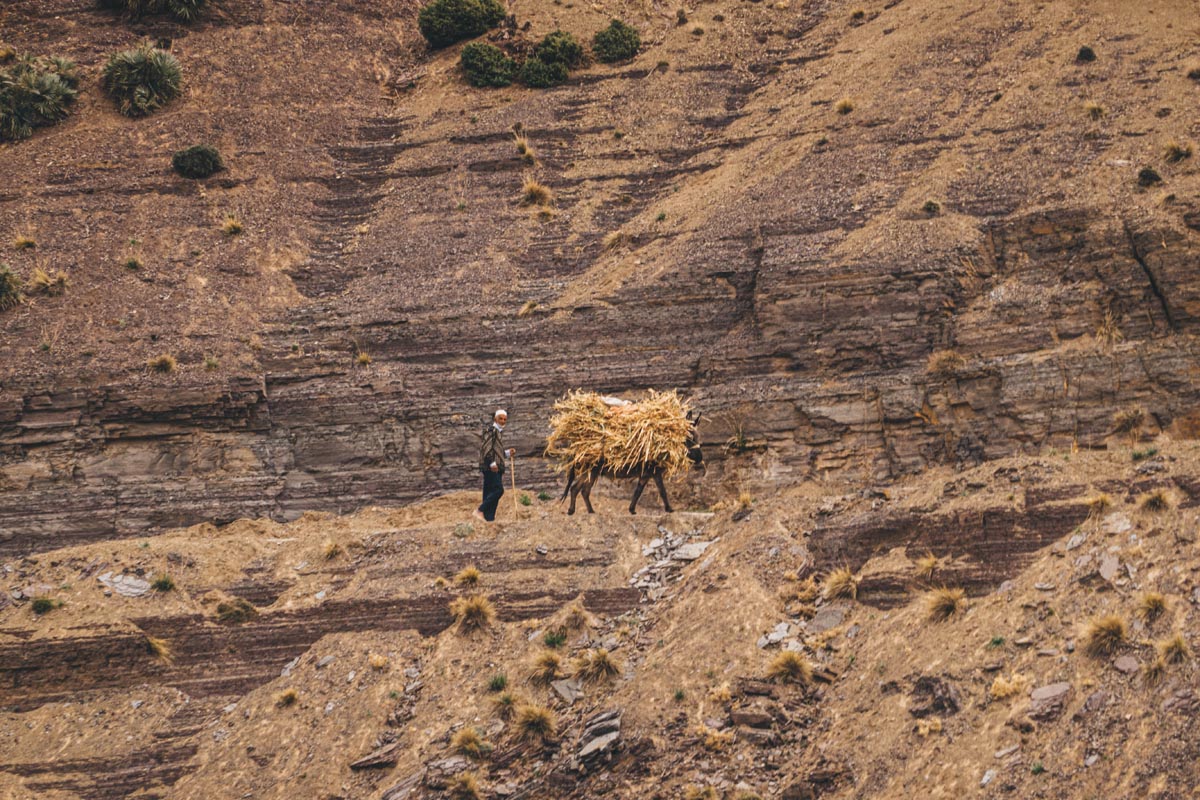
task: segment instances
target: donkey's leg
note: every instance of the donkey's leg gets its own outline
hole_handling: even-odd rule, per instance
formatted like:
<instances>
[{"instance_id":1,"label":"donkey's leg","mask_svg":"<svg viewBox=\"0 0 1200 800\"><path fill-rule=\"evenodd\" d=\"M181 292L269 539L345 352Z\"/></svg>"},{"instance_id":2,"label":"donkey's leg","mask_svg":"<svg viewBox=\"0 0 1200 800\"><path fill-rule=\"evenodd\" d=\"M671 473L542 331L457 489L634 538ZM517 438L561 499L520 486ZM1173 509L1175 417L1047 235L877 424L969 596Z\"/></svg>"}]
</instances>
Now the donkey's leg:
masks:
<instances>
[{"instance_id":1,"label":"donkey's leg","mask_svg":"<svg viewBox=\"0 0 1200 800\"><path fill-rule=\"evenodd\" d=\"M583 481L577 481L571 486L569 491L570 497L570 503L567 512L568 515L573 515L576 510L576 503L577 497L581 490Z\"/></svg>"},{"instance_id":2,"label":"donkey's leg","mask_svg":"<svg viewBox=\"0 0 1200 800\"><path fill-rule=\"evenodd\" d=\"M592 488L598 480L600 476L600 469L594 469L587 477L582 490L585 504L590 514L595 513L594 509L590 501L590 493Z\"/></svg>"},{"instance_id":3,"label":"donkey's leg","mask_svg":"<svg viewBox=\"0 0 1200 800\"><path fill-rule=\"evenodd\" d=\"M662 472L655 472L654 479L662 500L663 505L665 512L670 513L673 511L668 499L664 484L663 476Z\"/></svg>"},{"instance_id":4,"label":"donkey's leg","mask_svg":"<svg viewBox=\"0 0 1200 800\"><path fill-rule=\"evenodd\" d=\"M636 507L645 488L649 480L649 475L644 475L639 478L634 491L629 510L629 514L636 514Z\"/></svg>"}]
</instances>

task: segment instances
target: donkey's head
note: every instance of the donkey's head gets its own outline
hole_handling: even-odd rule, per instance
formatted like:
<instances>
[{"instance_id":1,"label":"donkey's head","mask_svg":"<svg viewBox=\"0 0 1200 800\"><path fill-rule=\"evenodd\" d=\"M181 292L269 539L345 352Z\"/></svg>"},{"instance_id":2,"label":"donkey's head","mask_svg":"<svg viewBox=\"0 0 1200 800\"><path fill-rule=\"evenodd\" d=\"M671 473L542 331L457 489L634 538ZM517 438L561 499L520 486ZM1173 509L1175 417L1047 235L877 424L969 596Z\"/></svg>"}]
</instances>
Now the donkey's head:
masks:
<instances>
[{"instance_id":1,"label":"donkey's head","mask_svg":"<svg viewBox=\"0 0 1200 800\"><path fill-rule=\"evenodd\" d=\"M698 430L698 426L701 416L699 412L689 412L688 419L690 423L688 436L685 442L687 449L687 458L702 471L706 469L701 448L701 444Z\"/></svg>"}]
</instances>

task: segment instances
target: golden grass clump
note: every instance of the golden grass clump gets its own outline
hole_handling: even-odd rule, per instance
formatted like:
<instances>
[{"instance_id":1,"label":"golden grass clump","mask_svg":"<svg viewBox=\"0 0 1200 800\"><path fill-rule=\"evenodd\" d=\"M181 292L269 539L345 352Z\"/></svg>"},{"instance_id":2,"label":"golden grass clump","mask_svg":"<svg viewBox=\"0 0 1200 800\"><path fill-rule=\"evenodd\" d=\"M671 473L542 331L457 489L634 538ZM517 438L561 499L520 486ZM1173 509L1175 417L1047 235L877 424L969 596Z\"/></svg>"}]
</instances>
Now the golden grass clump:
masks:
<instances>
[{"instance_id":1,"label":"golden grass clump","mask_svg":"<svg viewBox=\"0 0 1200 800\"><path fill-rule=\"evenodd\" d=\"M155 372L166 374L174 372L177 368L177 361L171 354L164 354L150 359L146 362L148 368Z\"/></svg>"},{"instance_id":2,"label":"golden grass clump","mask_svg":"<svg viewBox=\"0 0 1200 800\"><path fill-rule=\"evenodd\" d=\"M966 605L966 595L964 590L960 588L951 588L942 586L934 589L927 593L926 597L927 611L927 616L929 620L937 622L944 621L954 616L964 609Z\"/></svg>"},{"instance_id":3,"label":"golden grass clump","mask_svg":"<svg viewBox=\"0 0 1200 800\"><path fill-rule=\"evenodd\" d=\"M674 391L662 392L650 391L647 397L635 403L615 406L596 393L576 390L569 393L555 403L546 453L558 459L563 469L574 468L577 473L586 471L603 459L606 464L617 470L634 468L649 464L664 467L668 477L689 467L687 440L692 431L689 404Z\"/></svg>"},{"instance_id":4,"label":"golden grass clump","mask_svg":"<svg viewBox=\"0 0 1200 800\"><path fill-rule=\"evenodd\" d=\"M497 695L493 701L493 707L495 712L501 719L510 720L515 715L515 711L520 705L516 695L509 692L503 692Z\"/></svg>"},{"instance_id":5,"label":"golden grass clump","mask_svg":"<svg viewBox=\"0 0 1200 800\"><path fill-rule=\"evenodd\" d=\"M610 680L621 674L621 667L606 649L600 648L587 651L576 660L574 675L581 680L590 682Z\"/></svg>"},{"instance_id":6,"label":"golden grass clump","mask_svg":"<svg viewBox=\"0 0 1200 800\"><path fill-rule=\"evenodd\" d=\"M721 800L720 795L714 787L710 785L702 787L695 785L690 785L685 788L683 796L684 800Z\"/></svg>"},{"instance_id":7,"label":"golden grass clump","mask_svg":"<svg viewBox=\"0 0 1200 800\"><path fill-rule=\"evenodd\" d=\"M1008 677L999 674L994 680L989 689L990 696L996 700L1003 700L1021 693L1028 687L1028 679L1018 673L1014 673Z\"/></svg>"},{"instance_id":8,"label":"golden grass clump","mask_svg":"<svg viewBox=\"0 0 1200 800\"><path fill-rule=\"evenodd\" d=\"M611 251L621 245L625 240L625 236L623 232L619 230L615 230L606 234L602 241L602 247L605 252Z\"/></svg>"},{"instance_id":9,"label":"golden grass clump","mask_svg":"<svg viewBox=\"0 0 1200 800\"><path fill-rule=\"evenodd\" d=\"M1106 493L1101 493L1092 497L1087 500L1087 506L1089 510L1089 516L1096 517L1100 516L1104 514L1113 507L1113 501L1110 495Z\"/></svg>"},{"instance_id":10,"label":"golden grass clump","mask_svg":"<svg viewBox=\"0 0 1200 800\"><path fill-rule=\"evenodd\" d=\"M735 741L735 735L733 731L721 731L711 728L706 725L700 725L696 733L700 736L702 746L708 751L718 752L723 750Z\"/></svg>"},{"instance_id":11,"label":"golden grass clump","mask_svg":"<svg viewBox=\"0 0 1200 800\"><path fill-rule=\"evenodd\" d=\"M532 704L525 704L517 708L514 717L514 726L517 738L524 741L539 741L544 743L553 740L557 734L557 720L555 714L549 708Z\"/></svg>"},{"instance_id":12,"label":"golden grass clump","mask_svg":"<svg viewBox=\"0 0 1200 800\"><path fill-rule=\"evenodd\" d=\"M480 582L482 575L481 571L473 565L469 565L457 573L454 579L458 584L466 586L475 586Z\"/></svg>"},{"instance_id":13,"label":"golden grass clump","mask_svg":"<svg viewBox=\"0 0 1200 800\"><path fill-rule=\"evenodd\" d=\"M809 576L803 581L797 581L793 584L789 584L783 587L780 594L782 599L788 602L811 603L818 597L820 590L813 576Z\"/></svg>"},{"instance_id":14,"label":"golden grass clump","mask_svg":"<svg viewBox=\"0 0 1200 800\"><path fill-rule=\"evenodd\" d=\"M454 800L481 800L482 796L479 786L478 779L474 773L468 772L463 772L452 777L447 784L447 795Z\"/></svg>"},{"instance_id":15,"label":"golden grass clump","mask_svg":"<svg viewBox=\"0 0 1200 800\"><path fill-rule=\"evenodd\" d=\"M1131 406L1114 413L1113 418L1114 431L1117 433L1131 433L1140 430L1145 421L1145 410L1138 406Z\"/></svg>"},{"instance_id":16,"label":"golden grass clump","mask_svg":"<svg viewBox=\"0 0 1200 800\"><path fill-rule=\"evenodd\" d=\"M779 683L792 683L807 686L812 682L812 668L808 661L801 654L788 650L779 653L770 664L767 671L768 678Z\"/></svg>"},{"instance_id":17,"label":"golden grass clump","mask_svg":"<svg viewBox=\"0 0 1200 800\"><path fill-rule=\"evenodd\" d=\"M367 351L359 351L355 357L356 363L360 366L370 366L373 362L373 358Z\"/></svg>"},{"instance_id":18,"label":"golden grass clump","mask_svg":"<svg viewBox=\"0 0 1200 800\"><path fill-rule=\"evenodd\" d=\"M227 215L223 222L221 228L224 233L229 236L235 236L243 232L243 224L238 218L232 215Z\"/></svg>"},{"instance_id":19,"label":"golden grass clump","mask_svg":"<svg viewBox=\"0 0 1200 800\"><path fill-rule=\"evenodd\" d=\"M1178 633L1171 638L1157 643L1157 649L1163 661L1172 664L1182 663L1190 658L1191 652L1186 640L1182 634Z\"/></svg>"},{"instance_id":20,"label":"golden grass clump","mask_svg":"<svg viewBox=\"0 0 1200 800\"><path fill-rule=\"evenodd\" d=\"M1193 146L1189 143L1181 143L1177 141L1170 141L1164 148L1164 156L1168 162L1175 163L1185 160L1193 155Z\"/></svg>"},{"instance_id":21,"label":"golden grass clump","mask_svg":"<svg viewBox=\"0 0 1200 800\"><path fill-rule=\"evenodd\" d=\"M486 628L495 620L494 606L485 595L473 595L471 596L455 598L450 604L450 612L454 617L460 631L464 632Z\"/></svg>"},{"instance_id":22,"label":"golden grass clump","mask_svg":"<svg viewBox=\"0 0 1200 800\"><path fill-rule=\"evenodd\" d=\"M708 693L708 699L712 702L719 704L729 703L732 698L731 686L727 681L710 689Z\"/></svg>"},{"instance_id":23,"label":"golden grass clump","mask_svg":"<svg viewBox=\"0 0 1200 800\"><path fill-rule=\"evenodd\" d=\"M1166 511L1170 509L1172 504L1169 494L1163 489L1158 489L1143 496L1139 502L1139 506L1143 511L1151 513L1158 513Z\"/></svg>"},{"instance_id":24,"label":"golden grass clump","mask_svg":"<svg viewBox=\"0 0 1200 800\"><path fill-rule=\"evenodd\" d=\"M533 300L528 300L517 313L518 318L524 318L530 316L538 307L538 303Z\"/></svg>"},{"instance_id":25,"label":"golden grass clump","mask_svg":"<svg viewBox=\"0 0 1200 800\"><path fill-rule=\"evenodd\" d=\"M326 560L332 560L342 554L343 550L340 544L331 540L327 540L324 544L322 550L322 557Z\"/></svg>"},{"instance_id":26,"label":"golden grass clump","mask_svg":"<svg viewBox=\"0 0 1200 800\"><path fill-rule=\"evenodd\" d=\"M926 554L918 558L915 562L917 576L923 580L927 581L932 579L939 565L939 559L930 550Z\"/></svg>"},{"instance_id":27,"label":"golden grass clump","mask_svg":"<svg viewBox=\"0 0 1200 800\"><path fill-rule=\"evenodd\" d=\"M579 631L592 627L595 621L593 617L579 600L575 600L564 609L561 619L561 627L568 631Z\"/></svg>"},{"instance_id":28,"label":"golden grass clump","mask_svg":"<svg viewBox=\"0 0 1200 800\"><path fill-rule=\"evenodd\" d=\"M13 244L14 249L20 251L20 250L33 249L37 246L36 240L32 237L27 235L19 234L14 237Z\"/></svg>"},{"instance_id":29,"label":"golden grass clump","mask_svg":"<svg viewBox=\"0 0 1200 800\"><path fill-rule=\"evenodd\" d=\"M1161 656L1146 664L1143 668L1143 677L1146 684L1150 686L1154 686L1161 682L1166 673L1167 665L1164 659Z\"/></svg>"},{"instance_id":30,"label":"golden grass clump","mask_svg":"<svg viewBox=\"0 0 1200 800\"><path fill-rule=\"evenodd\" d=\"M1113 654L1127 640L1127 631L1125 622L1120 616L1110 614L1090 620L1084 632L1085 651L1094 658Z\"/></svg>"},{"instance_id":31,"label":"golden grass clump","mask_svg":"<svg viewBox=\"0 0 1200 800\"><path fill-rule=\"evenodd\" d=\"M853 102L850 98L846 97L839 100L834 106L835 110L838 114L845 115L851 113L855 107Z\"/></svg>"},{"instance_id":32,"label":"golden grass clump","mask_svg":"<svg viewBox=\"0 0 1200 800\"><path fill-rule=\"evenodd\" d=\"M1085 103L1084 108L1085 113L1093 120L1097 121L1101 119L1106 115L1106 111L1104 107L1098 103L1093 101Z\"/></svg>"},{"instance_id":33,"label":"golden grass clump","mask_svg":"<svg viewBox=\"0 0 1200 800\"><path fill-rule=\"evenodd\" d=\"M52 274L48 273L38 266L33 271L29 282L33 294L45 294L51 296L59 296L63 294L69 282L66 274L60 270Z\"/></svg>"},{"instance_id":34,"label":"golden grass clump","mask_svg":"<svg viewBox=\"0 0 1200 800\"><path fill-rule=\"evenodd\" d=\"M531 679L534 683L547 684L562 677L562 659L560 655L551 650L544 650L534 661Z\"/></svg>"},{"instance_id":35,"label":"golden grass clump","mask_svg":"<svg viewBox=\"0 0 1200 800\"><path fill-rule=\"evenodd\" d=\"M374 670L381 671L387 668L390 662L389 658L387 656L380 654L371 654L368 659L368 665Z\"/></svg>"},{"instance_id":36,"label":"golden grass clump","mask_svg":"<svg viewBox=\"0 0 1200 800\"><path fill-rule=\"evenodd\" d=\"M465 727L454 734L451 740L451 746L456 752L477 760L485 757L493 748L479 733L474 727Z\"/></svg>"},{"instance_id":37,"label":"golden grass clump","mask_svg":"<svg viewBox=\"0 0 1200 800\"><path fill-rule=\"evenodd\" d=\"M1148 591L1142 595L1135 610L1135 615L1145 623L1150 624L1166 612L1166 601L1163 594L1153 591Z\"/></svg>"},{"instance_id":38,"label":"golden grass clump","mask_svg":"<svg viewBox=\"0 0 1200 800\"><path fill-rule=\"evenodd\" d=\"M299 696L296 689L292 688L278 693L275 697L275 705L280 708L292 706L298 702Z\"/></svg>"},{"instance_id":39,"label":"golden grass clump","mask_svg":"<svg viewBox=\"0 0 1200 800\"><path fill-rule=\"evenodd\" d=\"M549 188L535 179L531 176L527 176L524 180L522 187L522 205L533 206L549 206L553 200L553 194Z\"/></svg>"},{"instance_id":40,"label":"golden grass clump","mask_svg":"<svg viewBox=\"0 0 1200 800\"><path fill-rule=\"evenodd\" d=\"M843 597L856 600L858 588L858 579L847 565L827 573L823 585L823 594L826 600L831 600Z\"/></svg>"},{"instance_id":41,"label":"golden grass clump","mask_svg":"<svg viewBox=\"0 0 1200 800\"><path fill-rule=\"evenodd\" d=\"M173 651L168 641L161 638L151 636L147 636L146 639L147 650L157 658L169 663L173 660Z\"/></svg>"}]
</instances>

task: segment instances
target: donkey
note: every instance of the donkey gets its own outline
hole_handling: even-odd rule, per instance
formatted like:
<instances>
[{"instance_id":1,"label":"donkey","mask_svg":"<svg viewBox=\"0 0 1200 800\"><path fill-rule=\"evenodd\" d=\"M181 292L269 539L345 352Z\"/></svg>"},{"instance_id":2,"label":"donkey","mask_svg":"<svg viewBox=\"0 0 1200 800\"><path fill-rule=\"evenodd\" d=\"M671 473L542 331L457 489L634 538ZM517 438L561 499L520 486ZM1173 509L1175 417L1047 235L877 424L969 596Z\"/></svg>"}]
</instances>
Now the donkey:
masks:
<instances>
[{"instance_id":1,"label":"donkey","mask_svg":"<svg viewBox=\"0 0 1200 800\"><path fill-rule=\"evenodd\" d=\"M560 499L560 503L570 494L570 503L567 513L571 515L575 514L577 495L582 494L588 513L595 513L590 500L590 491L601 475L614 479L636 479L637 483L629 508L629 514L636 514L636 507L643 492L650 480L654 480L667 513L673 511L668 499L663 480L665 471L662 466L649 464L618 470L610 467L602 460L579 476L578 482L574 466L569 469L566 486ZM688 459L704 472L705 466L697 432L700 414L693 418L689 415L691 425L686 442Z\"/></svg>"}]
</instances>

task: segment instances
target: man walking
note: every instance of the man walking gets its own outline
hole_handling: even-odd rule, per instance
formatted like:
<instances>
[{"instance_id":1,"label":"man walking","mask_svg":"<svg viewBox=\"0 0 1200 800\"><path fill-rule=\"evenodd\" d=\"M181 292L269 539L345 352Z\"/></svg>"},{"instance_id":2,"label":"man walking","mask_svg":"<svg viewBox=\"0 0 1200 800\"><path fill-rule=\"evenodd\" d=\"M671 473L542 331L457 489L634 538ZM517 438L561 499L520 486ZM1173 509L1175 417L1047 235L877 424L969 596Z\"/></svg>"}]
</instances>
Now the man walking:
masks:
<instances>
[{"instance_id":1,"label":"man walking","mask_svg":"<svg viewBox=\"0 0 1200 800\"><path fill-rule=\"evenodd\" d=\"M485 429L480 454L480 466L483 476L483 502L473 514L479 520L494 523L498 503L504 492L503 477L506 457L510 457L516 452L512 449L504 449L503 432L507 419L507 412L503 409L499 409L494 413L493 423Z\"/></svg>"}]
</instances>

